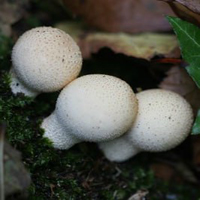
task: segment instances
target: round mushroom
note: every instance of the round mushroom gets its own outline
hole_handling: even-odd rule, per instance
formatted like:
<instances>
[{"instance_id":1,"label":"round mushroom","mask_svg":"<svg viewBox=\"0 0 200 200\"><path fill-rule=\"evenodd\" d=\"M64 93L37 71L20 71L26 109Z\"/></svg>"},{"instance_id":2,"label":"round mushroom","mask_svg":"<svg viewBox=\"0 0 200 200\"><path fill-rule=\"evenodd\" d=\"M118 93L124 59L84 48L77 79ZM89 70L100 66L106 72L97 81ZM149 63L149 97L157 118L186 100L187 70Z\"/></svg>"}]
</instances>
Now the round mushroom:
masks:
<instances>
[{"instance_id":1,"label":"round mushroom","mask_svg":"<svg viewBox=\"0 0 200 200\"><path fill-rule=\"evenodd\" d=\"M63 89L58 98L55 111L43 121L42 128L44 128L45 132L44 136L48 138L52 141L55 148L62 149L67 149L81 141L98 142L111 140L122 135L124 133L130 128L137 114L137 101L134 92L128 84L122 80L113 76L96 74L98 75L87 75L79 78L73 81Z\"/></svg>"},{"instance_id":2,"label":"round mushroom","mask_svg":"<svg viewBox=\"0 0 200 200\"><path fill-rule=\"evenodd\" d=\"M79 48L73 39L67 34L63 31L56 28L48 27L39 27L30 30L24 33L18 40L14 46L12 52L12 62L11 75L12 79L11 86L12 92L15 94L20 92L33 97L43 92L52 92L57 91L61 89L77 77L81 69L82 63L82 57Z\"/></svg>"},{"instance_id":3,"label":"round mushroom","mask_svg":"<svg viewBox=\"0 0 200 200\"><path fill-rule=\"evenodd\" d=\"M191 107L187 101L183 97L176 93L170 91L159 89L151 89L138 93L136 96L138 100L138 113L136 119L133 124L131 129L127 133L121 137L109 142L100 143L99 146L109 160L121 162L126 160L130 158L138 153L142 151L157 152L165 151L173 148L180 144L187 137L190 132L192 126L193 120L193 112ZM122 149L121 144L123 145L123 154L121 153Z\"/></svg>"}]
</instances>

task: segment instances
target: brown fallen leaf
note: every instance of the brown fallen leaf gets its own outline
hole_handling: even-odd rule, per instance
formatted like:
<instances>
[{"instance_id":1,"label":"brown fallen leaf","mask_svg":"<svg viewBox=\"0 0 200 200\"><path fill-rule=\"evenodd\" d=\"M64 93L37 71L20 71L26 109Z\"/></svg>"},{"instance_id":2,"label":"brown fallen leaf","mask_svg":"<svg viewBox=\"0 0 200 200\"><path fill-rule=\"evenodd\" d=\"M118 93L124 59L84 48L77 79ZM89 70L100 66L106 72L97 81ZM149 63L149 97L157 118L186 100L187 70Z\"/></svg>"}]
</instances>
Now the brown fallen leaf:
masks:
<instances>
[{"instance_id":1,"label":"brown fallen leaf","mask_svg":"<svg viewBox=\"0 0 200 200\"><path fill-rule=\"evenodd\" d=\"M200 170L200 144L199 146L200 142L200 135L196 135L198 136L193 136L192 144L193 152L193 164L197 167L199 168L199 172Z\"/></svg>"},{"instance_id":2,"label":"brown fallen leaf","mask_svg":"<svg viewBox=\"0 0 200 200\"><path fill-rule=\"evenodd\" d=\"M29 0L20 0L16 1L0 0L0 31L5 35L10 36L11 34L11 25L18 21L25 13L25 9L28 5L29 4Z\"/></svg>"},{"instance_id":3,"label":"brown fallen leaf","mask_svg":"<svg viewBox=\"0 0 200 200\"><path fill-rule=\"evenodd\" d=\"M163 163L155 163L151 165L151 169L154 173L154 174L156 177L165 181L166 181L170 182L168 181L172 180L176 173L175 174L175 169L173 167Z\"/></svg>"},{"instance_id":4,"label":"brown fallen leaf","mask_svg":"<svg viewBox=\"0 0 200 200\"><path fill-rule=\"evenodd\" d=\"M193 108L194 112L197 113L197 111L200 107L200 91L192 79L188 74L184 68L178 66L174 66L166 73L167 77L161 82L159 86L160 88L170 90L175 92L186 98L186 100L190 103Z\"/></svg>"},{"instance_id":5,"label":"brown fallen leaf","mask_svg":"<svg viewBox=\"0 0 200 200\"><path fill-rule=\"evenodd\" d=\"M6 127L5 124L1 123L0 126L0 199L3 200L5 196L4 181L4 143L5 131Z\"/></svg>"},{"instance_id":6,"label":"brown fallen leaf","mask_svg":"<svg viewBox=\"0 0 200 200\"><path fill-rule=\"evenodd\" d=\"M0 125L0 199L4 199L4 196L6 196L21 192L25 190L29 187L31 181L29 173L26 170L21 160L21 156L19 152L13 148L4 140L5 130L5 125L1 124Z\"/></svg>"},{"instance_id":7,"label":"brown fallen leaf","mask_svg":"<svg viewBox=\"0 0 200 200\"><path fill-rule=\"evenodd\" d=\"M175 2L179 3L183 5L194 12L200 14L200 1L198 0L165 0L163 1L170 2Z\"/></svg>"},{"instance_id":8,"label":"brown fallen leaf","mask_svg":"<svg viewBox=\"0 0 200 200\"><path fill-rule=\"evenodd\" d=\"M170 182L174 181L177 182L182 182L187 181L194 184L198 183L198 180L191 169L181 160L177 160L176 162L168 160L164 160L161 162L152 164L151 167L151 169L154 173L156 177L165 181Z\"/></svg>"},{"instance_id":9,"label":"brown fallen leaf","mask_svg":"<svg viewBox=\"0 0 200 200\"><path fill-rule=\"evenodd\" d=\"M171 28L166 20L164 16L167 15L172 15L173 13L169 6L167 4L153 0L122 0L124 1L118 0L86 0L88 1L82 0L63 0L63 1L67 8L72 12L73 16L77 15L82 17L86 23L90 26L92 26L104 31L113 32L121 32L136 33L150 31L166 31L171 30Z\"/></svg>"},{"instance_id":10,"label":"brown fallen leaf","mask_svg":"<svg viewBox=\"0 0 200 200\"><path fill-rule=\"evenodd\" d=\"M146 190L138 190L135 194L128 198L128 200L144 200L146 196L147 196L149 192Z\"/></svg>"},{"instance_id":11,"label":"brown fallen leaf","mask_svg":"<svg viewBox=\"0 0 200 200\"><path fill-rule=\"evenodd\" d=\"M19 152L13 148L7 143L5 143L5 147L4 152L5 150L4 158L5 178L5 194L6 196L9 195L16 193L21 192L25 190L29 187L31 181L29 173L28 173L23 164L21 160L21 156Z\"/></svg>"},{"instance_id":12,"label":"brown fallen leaf","mask_svg":"<svg viewBox=\"0 0 200 200\"><path fill-rule=\"evenodd\" d=\"M61 29L65 31L73 37L80 47L82 54L85 59L90 57L92 53L97 53L100 49L105 47L109 48L116 53L121 53L125 55L144 59L149 60L157 55L160 56L177 58L180 57L180 53L177 41L175 36L170 34L149 33L137 34L137 35L121 33L116 33L94 32L88 32L84 29L83 25L77 23L71 22L64 22L56 25L56 27Z\"/></svg>"},{"instance_id":13,"label":"brown fallen leaf","mask_svg":"<svg viewBox=\"0 0 200 200\"><path fill-rule=\"evenodd\" d=\"M193 1L191 0L191 1L167 0L163 0L161 1L166 1L170 5L172 9L176 14L178 16L184 20L185 20L192 23L197 24L195 25L200 26L200 12L199 14L200 8L200 2L199 0ZM196 3L196 8L195 6Z\"/></svg>"}]
</instances>

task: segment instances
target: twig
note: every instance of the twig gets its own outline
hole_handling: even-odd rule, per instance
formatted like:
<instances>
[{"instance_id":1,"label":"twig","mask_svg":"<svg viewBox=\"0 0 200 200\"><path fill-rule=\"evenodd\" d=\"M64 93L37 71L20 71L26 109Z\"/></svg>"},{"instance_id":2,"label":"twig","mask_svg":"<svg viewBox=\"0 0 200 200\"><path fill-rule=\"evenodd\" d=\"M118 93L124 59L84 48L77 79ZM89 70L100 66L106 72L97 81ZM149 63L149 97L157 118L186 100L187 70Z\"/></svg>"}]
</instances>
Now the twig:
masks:
<instances>
[{"instance_id":1,"label":"twig","mask_svg":"<svg viewBox=\"0 0 200 200\"><path fill-rule=\"evenodd\" d=\"M0 200L4 200L5 199L4 188L4 158L3 160L4 156L4 142L5 128L5 124L0 124Z\"/></svg>"}]
</instances>

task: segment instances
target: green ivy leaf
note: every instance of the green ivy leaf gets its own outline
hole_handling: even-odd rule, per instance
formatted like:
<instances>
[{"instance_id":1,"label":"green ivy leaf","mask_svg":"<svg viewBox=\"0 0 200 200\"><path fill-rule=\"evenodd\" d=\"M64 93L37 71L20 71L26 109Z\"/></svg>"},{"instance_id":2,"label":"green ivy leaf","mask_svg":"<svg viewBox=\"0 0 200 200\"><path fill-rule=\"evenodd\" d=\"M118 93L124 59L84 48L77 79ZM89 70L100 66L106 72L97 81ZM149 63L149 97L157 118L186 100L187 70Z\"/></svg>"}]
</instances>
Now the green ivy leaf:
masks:
<instances>
[{"instance_id":1,"label":"green ivy leaf","mask_svg":"<svg viewBox=\"0 0 200 200\"><path fill-rule=\"evenodd\" d=\"M167 18L170 23L172 26L176 34L179 41L180 46L182 54L183 57L185 61L189 63L189 67L187 67L187 70L190 75L193 79L199 88L200 88L200 29L196 26L188 22L182 20L176 17L174 17L168 16Z\"/></svg>"},{"instance_id":2,"label":"green ivy leaf","mask_svg":"<svg viewBox=\"0 0 200 200\"><path fill-rule=\"evenodd\" d=\"M195 64L193 65L192 63L190 66L186 68L187 71L195 82L198 87L200 88L200 67L199 67Z\"/></svg>"},{"instance_id":3,"label":"green ivy leaf","mask_svg":"<svg viewBox=\"0 0 200 200\"><path fill-rule=\"evenodd\" d=\"M195 135L200 134L200 110L199 110L194 124L192 130L192 135Z\"/></svg>"},{"instance_id":4,"label":"green ivy leaf","mask_svg":"<svg viewBox=\"0 0 200 200\"><path fill-rule=\"evenodd\" d=\"M170 23L172 26L177 36L183 57L185 61L189 63L189 66L186 68L188 72L199 88L200 88L200 29L196 26L192 24L175 17L168 16L167 18ZM195 135L200 134L200 110L199 110L194 124L192 130L192 134Z\"/></svg>"}]
</instances>

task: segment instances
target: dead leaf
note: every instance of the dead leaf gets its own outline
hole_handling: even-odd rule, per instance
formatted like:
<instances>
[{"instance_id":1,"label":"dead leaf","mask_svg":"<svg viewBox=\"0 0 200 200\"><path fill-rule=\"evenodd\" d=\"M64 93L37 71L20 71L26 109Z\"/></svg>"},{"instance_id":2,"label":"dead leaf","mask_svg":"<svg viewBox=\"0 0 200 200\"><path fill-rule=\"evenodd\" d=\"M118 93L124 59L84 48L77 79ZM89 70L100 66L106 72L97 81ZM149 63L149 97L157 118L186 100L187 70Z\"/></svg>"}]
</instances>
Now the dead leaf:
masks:
<instances>
[{"instance_id":1,"label":"dead leaf","mask_svg":"<svg viewBox=\"0 0 200 200\"><path fill-rule=\"evenodd\" d=\"M4 185L4 145L5 129L6 129L5 124L2 124L1 122L0 127L0 199L2 199L3 200L5 196L4 190L5 192Z\"/></svg>"},{"instance_id":2,"label":"dead leaf","mask_svg":"<svg viewBox=\"0 0 200 200\"><path fill-rule=\"evenodd\" d=\"M130 200L144 200L146 196L147 196L149 192L146 190L138 190L136 193L129 198L127 199Z\"/></svg>"},{"instance_id":3,"label":"dead leaf","mask_svg":"<svg viewBox=\"0 0 200 200\"><path fill-rule=\"evenodd\" d=\"M21 160L21 156L19 152L13 148L7 143L5 143L4 154L4 158L5 178L5 193L6 195L10 195L16 193L21 192L25 190L29 187L31 181L29 173L28 173L23 164Z\"/></svg>"},{"instance_id":4,"label":"dead leaf","mask_svg":"<svg viewBox=\"0 0 200 200\"><path fill-rule=\"evenodd\" d=\"M197 136L193 136L192 144L193 152L193 161L194 165L198 167L199 169L200 165L200 144L199 146L200 142L200 137L198 134Z\"/></svg>"},{"instance_id":5,"label":"dead leaf","mask_svg":"<svg viewBox=\"0 0 200 200\"><path fill-rule=\"evenodd\" d=\"M183 178L187 181L191 183L196 184L199 182L198 179L192 170L183 162L177 162L179 163L174 163L175 168L176 170L181 176Z\"/></svg>"},{"instance_id":6,"label":"dead leaf","mask_svg":"<svg viewBox=\"0 0 200 200\"><path fill-rule=\"evenodd\" d=\"M200 171L200 135L196 135L191 138L192 144L192 162L196 171L196 173L197 171L199 175Z\"/></svg>"},{"instance_id":7,"label":"dead leaf","mask_svg":"<svg viewBox=\"0 0 200 200\"><path fill-rule=\"evenodd\" d=\"M166 20L164 16L167 15L172 15L173 13L169 6L167 4L153 0L122 0L124 1L118 0L85 0L63 0L64 4L66 5L67 9L71 10L73 17L77 15L82 17L86 23L90 26L95 27L101 30L111 32L123 32L134 33L150 31L166 31L171 30L171 28Z\"/></svg>"},{"instance_id":8,"label":"dead leaf","mask_svg":"<svg viewBox=\"0 0 200 200\"><path fill-rule=\"evenodd\" d=\"M174 181L178 183L183 182L185 180L191 183L196 184L198 183L198 180L191 169L181 160L176 161L176 162L168 160L163 160L161 164L161 162L152 164L151 167L156 177L158 177L158 178L168 182L174 182Z\"/></svg>"},{"instance_id":9,"label":"dead leaf","mask_svg":"<svg viewBox=\"0 0 200 200\"><path fill-rule=\"evenodd\" d=\"M182 5L183 5L194 12L200 14L200 1L198 0L165 0L163 1L170 2L176 2L181 4Z\"/></svg>"},{"instance_id":10,"label":"dead leaf","mask_svg":"<svg viewBox=\"0 0 200 200\"><path fill-rule=\"evenodd\" d=\"M190 103L193 108L194 112L197 113L197 111L200 107L200 91L192 79L188 74L184 68L178 66L174 66L166 73L167 77L163 80L159 86L160 88L170 90L175 92L179 94L184 97Z\"/></svg>"},{"instance_id":11,"label":"dead leaf","mask_svg":"<svg viewBox=\"0 0 200 200\"><path fill-rule=\"evenodd\" d=\"M173 178L175 175L175 171L173 167L166 164L160 163L155 163L151 165L151 169L154 173L156 177L165 181L169 181L168 182L173 179Z\"/></svg>"},{"instance_id":12,"label":"dead leaf","mask_svg":"<svg viewBox=\"0 0 200 200\"><path fill-rule=\"evenodd\" d=\"M182 19L195 24L198 26L200 26L200 17L199 12L200 8L200 4L199 0L194 1L190 1L168 0L162 0L168 2L172 9L176 14L178 16ZM195 9L195 4L197 4L196 7Z\"/></svg>"},{"instance_id":13,"label":"dead leaf","mask_svg":"<svg viewBox=\"0 0 200 200\"><path fill-rule=\"evenodd\" d=\"M62 22L64 23L57 24L56 27L61 29L65 31L73 37L80 47L82 54L85 59L90 57L92 53L97 53L100 49L105 47L109 48L116 53L121 53L125 55L144 59L149 60L155 56L158 55L158 56L173 57L175 58L180 57L180 53L177 41L175 36L170 34L148 33L139 34L137 35L121 33L116 33L94 32L87 32L81 24L68 22Z\"/></svg>"},{"instance_id":14,"label":"dead leaf","mask_svg":"<svg viewBox=\"0 0 200 200\"><path fill-rule=\"evenodd\" d=\"M25 8L28 6L29 0L20 0L16 1L0 0L0 31L5 35L10 36L11 34L11 25L18 21L25 13Z\"/></svg>"},{"instance_id":15,"label":"dead leaf","mask_svg":"<svg viewBox=\"0 0 200 200\"><path fill-rule=\"evenodd\" d=\"M5 124L1 123L0 124L0 199L4 200L4 197L13 194L21 192L28 188L28 185L29 187L31 181L29 173L26 170L23 165L21 160L21 156L19 152L13 148L4 140L5 136L5 132L6 128Z\"/></svg>"}]
</instances>

